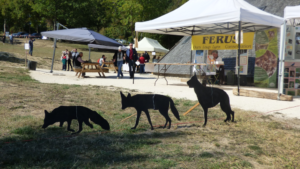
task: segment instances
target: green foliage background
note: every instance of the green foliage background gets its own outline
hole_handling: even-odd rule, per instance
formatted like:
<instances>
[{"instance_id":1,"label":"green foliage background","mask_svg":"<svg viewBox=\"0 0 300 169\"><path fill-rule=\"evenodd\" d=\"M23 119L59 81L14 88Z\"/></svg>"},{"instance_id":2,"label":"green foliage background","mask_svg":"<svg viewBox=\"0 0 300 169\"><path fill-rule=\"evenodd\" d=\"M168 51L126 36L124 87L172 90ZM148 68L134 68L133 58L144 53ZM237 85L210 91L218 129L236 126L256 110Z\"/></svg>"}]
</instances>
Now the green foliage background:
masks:
<instances>
[{"instance_id":1,"label":"green foliage background","mask_svg":"<svg viewBox=\"0 0 300 169\"><path fill-rule=\"evenodd\" d=\"M171 11L179 7L188 0L75 0L0 0L0 33L4 31L4 23L6 23L6 31L13 33L23 31L30 33L49 30L53 30L57 21L69 28L86 27L114 39L124 39L133 42L133 38L135 37L135 23L154 19ZM169 35L158 35L143 33L145 34L139 34L139 39L145 36L156 39L160 42L167 48L171 48L181 37Z\"/></svg>"}]
</instances>

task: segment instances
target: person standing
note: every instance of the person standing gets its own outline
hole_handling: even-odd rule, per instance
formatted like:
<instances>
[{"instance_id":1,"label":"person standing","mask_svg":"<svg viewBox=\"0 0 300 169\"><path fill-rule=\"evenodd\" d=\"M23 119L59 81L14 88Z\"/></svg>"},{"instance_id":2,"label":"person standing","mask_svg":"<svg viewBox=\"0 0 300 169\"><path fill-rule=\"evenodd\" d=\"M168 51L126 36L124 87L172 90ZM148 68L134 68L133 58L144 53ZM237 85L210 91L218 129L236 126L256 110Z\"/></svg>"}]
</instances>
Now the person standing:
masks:
<instances>
[{"instance_id":1,"label":"person standing","mask_svg":"<svg viewBox=\"0 0 300 169\"><path fill-rule=\"evenodd\" d=\"M79 52L78 54L77 49L73 49L72 54L73 63L73 67L75 67L75 59L79 56Z\"/></svg>"},{"instance_id":2,"label":"person standing","mask_svg":"<svg viewBox=\"0 0 300 169\"><path fill-rule=\"evenodd\" d=\"M67 60L67 64L68 70L69 72L69 67L71 67L71 71L73 71L73 68L71 62L72 64L72 56L71 52L67 50L68 59Z\"/></svg>"},{"instance_id":3,"label":"person standing","mask_svg":"<svg viewBox=\"0 0 300 169\"><path fill-rule=\"evenodd\" d=\"M140 73L145 73L145 68L144 70L145 66L145 59L144 55L146 54L140 56L142 57L139 58L140 66Z\"/></svg>"},{"instance_id":4,"label":"person standing","mask_svg":"<svg viewBox=\"0 0 300 169\"><path fill-rule=\"evenodd\" d=\"M6 40L6 36L5 33L2 40L3 44L4 44Z\"/></svg>"},{"instance_id":5,"label":"person standing","mask_svg":"<svg viewBox=\"0 0 300 169\"><path fill-rule=\"evenodd\" d=\"M33 47L33 41L34 41L36 40L30 37L29 44L29 53L32 57Z\"/></svg>"},{"instance_id":6,"label":"person standing","mask_svg":"<svg viewBox=\"0 0 300 169\"><path fill-rule=\"evenodd\" d=\"M129 46L131 47L126 51L126 61L129 65L129 68L130 78L133 78L134 77L135 69L136 66L135 63L137 60L137 53L135 49L134 50L133 45L131 42Z\"/></svg>"},{"instance_id":7,"label":"person standing","mask_svg":"<svg viewBox=\"0 0 300 169\"><path fill-rule=\"evenodd\" d=\"M9 36L11 45L13 45L13 34L12 34Z\"/></svg>"},{"instance_id":8,"label":"person standing","mask_svg":"<svg viewBox=\"0 0 300 169\"><path fill-rule=\"evenodd\" d=\"M65 53L63 53L62 57L61 55L62 65L63 65L62 68L63 71L66 71L66 66L67 54Z\"/></svg>"},{"instance_id":9,"label":"person standing","mask_svg":"<svg viewBox=\"0 0 300 169\"><path fill-rule=\"evenodd\" d=\"M145 63L148 63L150 61L150 57L148 53L147 52L146 50L144 54L145 55L143 55L145 59Z\"/></svg>"},{"instance_id":10,"label":"person standing","mask_svg":"<svg viewBox=\"0 0 300 169\"><path fill-rule=\"evenodd\" d=\"M117 79L121 78L120 77L120 74L122 79L123 77L122 69L123 61L125 59L123 51L122 53L122 48L120 45L118 48L118 51L116 51L113 57L114 61L118 62L117 63L118 70Z\"/></svg>"}]
</instances>

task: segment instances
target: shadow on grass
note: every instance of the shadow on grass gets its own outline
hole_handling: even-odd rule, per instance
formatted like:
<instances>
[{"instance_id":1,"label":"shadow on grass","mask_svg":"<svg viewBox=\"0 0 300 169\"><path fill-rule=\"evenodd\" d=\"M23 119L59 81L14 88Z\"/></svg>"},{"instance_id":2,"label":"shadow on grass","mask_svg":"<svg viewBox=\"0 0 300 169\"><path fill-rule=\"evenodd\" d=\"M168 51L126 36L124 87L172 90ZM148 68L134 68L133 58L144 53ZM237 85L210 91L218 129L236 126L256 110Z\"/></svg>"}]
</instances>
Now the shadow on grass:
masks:
<instances>
[{"instance_id":1,"label":"shadow on grass","mask_svg":"<svg viewBox=\"0 0 300 169\"><path fill-rule=\"evenodd\" d=\"M92 133L87 133L83 132L78 135L68 135L64 128L55 127L51 127L44 130L28 126L12 130L13 135L0 138L0 168L12 167L17 168L40 167L45 168L50 167L55 168L92 167L90 168L101 167L108 167L114 165L131 165L135 163L143 163L152 157L148 149L152 150L151 146L157 145L161 143L160 138L177 137L185 134L182 132L168 132L164 133L150 132L141 132L146 130L138 130L139 132L131 132L131 130L119 132L112 132L104 134L100 134L96 132ZM175 166L171 161L170 165Z\"/></svg>"}]
</instances>

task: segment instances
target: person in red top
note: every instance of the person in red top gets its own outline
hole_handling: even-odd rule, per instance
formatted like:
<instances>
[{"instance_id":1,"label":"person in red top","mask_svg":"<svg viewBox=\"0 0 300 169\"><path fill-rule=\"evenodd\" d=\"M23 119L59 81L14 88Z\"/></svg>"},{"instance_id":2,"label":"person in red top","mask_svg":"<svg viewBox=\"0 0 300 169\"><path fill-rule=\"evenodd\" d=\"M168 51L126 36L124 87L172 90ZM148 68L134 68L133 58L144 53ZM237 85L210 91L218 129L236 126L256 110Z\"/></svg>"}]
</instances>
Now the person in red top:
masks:
<instances>
[{"instance_id":1,"label":"person in red top","mask_svg":"<svg viewBox=\"0 0 300 169\"><path fill-rule=\"evenodd\" d=\"M133 78L134 77L135 69L136 66L135 63L136 62L138 58L137 57L137 53L135 49L134 50L133 45L131 42L129 46L131 47L126 51L126 63L130 64L129 65L129 68L130 78Z\"/></svg>"},{"instance_id":2,"label":"person in red top","mask_svg":"<svg viewBox=\"0 0 300 169\"><path fill-rule=\"evenodd\" d=\"M145 68L144 70L145 66L145 58L143 54L139 59L140 65L140 73L145 73Z\"/></svg>"}]
</instances>

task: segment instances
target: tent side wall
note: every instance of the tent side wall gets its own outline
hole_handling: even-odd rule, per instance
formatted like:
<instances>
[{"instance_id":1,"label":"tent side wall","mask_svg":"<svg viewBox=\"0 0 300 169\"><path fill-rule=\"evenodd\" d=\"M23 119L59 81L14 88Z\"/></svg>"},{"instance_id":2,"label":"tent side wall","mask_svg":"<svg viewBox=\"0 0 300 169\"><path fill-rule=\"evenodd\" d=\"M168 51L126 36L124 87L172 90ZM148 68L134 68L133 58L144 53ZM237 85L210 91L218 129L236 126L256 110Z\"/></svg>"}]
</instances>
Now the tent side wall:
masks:
<instances>
[{"instance_id":1,"label":"tent side wall","mask_svg":"<svg viewBox=\"0 0 300 169\"><path fill-rule=\"evenodd\" d=\"M186 36L182 38L177 46L166 55L164 56L160 62L161 63L185 63L190 62L191 50L191 37L187 36ZM166 72L166 75L171 76L186 77L190 77L190 66L178 65L174 66L172 64ZM158 66L156 65L154 70L154 74L156 74L158 69ZM192 52L192 56L194 59L195 53L195 51ZM160 67L161 70L162 66L162 64Z\"/></svg>"}]
</instances>

